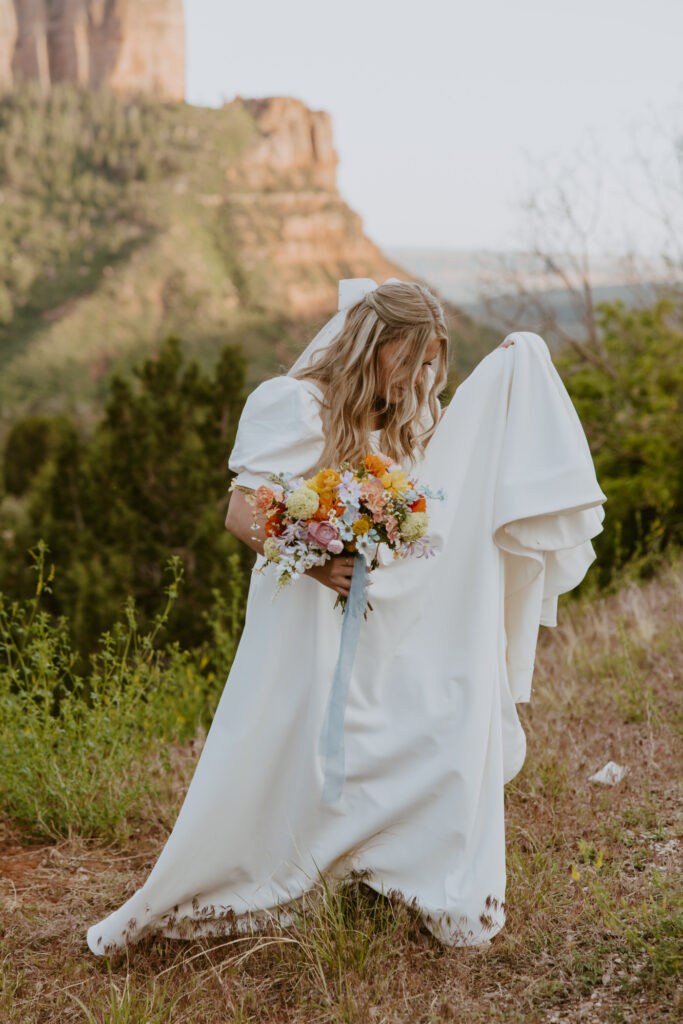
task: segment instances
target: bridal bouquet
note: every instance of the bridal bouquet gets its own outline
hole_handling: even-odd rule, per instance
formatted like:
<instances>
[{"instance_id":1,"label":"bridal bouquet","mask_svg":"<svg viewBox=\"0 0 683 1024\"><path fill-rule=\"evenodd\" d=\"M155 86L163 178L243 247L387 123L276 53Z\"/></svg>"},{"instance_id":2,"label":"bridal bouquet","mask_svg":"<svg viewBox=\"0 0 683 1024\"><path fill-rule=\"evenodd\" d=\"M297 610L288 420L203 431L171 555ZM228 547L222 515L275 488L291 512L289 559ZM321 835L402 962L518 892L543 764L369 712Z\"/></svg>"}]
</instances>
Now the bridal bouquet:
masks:
<instances>
[{"instance_id":1,"label":"bridal bouquet","mask_svg":"<svg viewBox=\"0 0 683 1024\"><path fill-rule=\"evenodd\" d=\"M324 564L330 556L345 551L362 554L376 547L370 565L371 570L379 565L377 556L380 542L387 544L398 558L414 555L427 558L435 553L427 535L428 521L426 498L443 500L445 496L442 489L433 494L428 487L421 487L383 454L368 454L359 466L353 467L347 461L341 464L340 471L325 467L309 479L288 474L269 474L273 486L260 485L247 499L265 519L264 555L268 563L277 563L278 571L274 598L281 589L312 566ZM345 605L346 598L339 594L336 602Z\"/></svg>"}]
</instances>

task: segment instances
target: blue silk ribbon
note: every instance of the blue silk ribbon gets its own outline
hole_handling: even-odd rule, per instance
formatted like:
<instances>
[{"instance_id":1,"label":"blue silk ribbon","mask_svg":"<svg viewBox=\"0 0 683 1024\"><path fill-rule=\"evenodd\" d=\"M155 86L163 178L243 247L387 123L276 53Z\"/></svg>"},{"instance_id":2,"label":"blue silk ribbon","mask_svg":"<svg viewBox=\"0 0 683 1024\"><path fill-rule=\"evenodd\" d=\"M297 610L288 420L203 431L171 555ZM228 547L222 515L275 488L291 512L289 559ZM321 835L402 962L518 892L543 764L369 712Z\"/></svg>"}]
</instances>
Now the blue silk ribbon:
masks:
<instances>
[{"instance_id":1,"label":"blue silk ribbon","mask_svg":"<svg viewBox=\"0 0 683 1024\"><path fill-rule=\"evenodd\" d=\"M320 735L318 751L325 759L325 772L321 798L324 803L333 803L342 796L345 778L344 721L350 679L367 600L368 571L364 556L356 552L349 595L344 610L339 652L335 668L325 721Z\"/></svg>"}]
</instances>

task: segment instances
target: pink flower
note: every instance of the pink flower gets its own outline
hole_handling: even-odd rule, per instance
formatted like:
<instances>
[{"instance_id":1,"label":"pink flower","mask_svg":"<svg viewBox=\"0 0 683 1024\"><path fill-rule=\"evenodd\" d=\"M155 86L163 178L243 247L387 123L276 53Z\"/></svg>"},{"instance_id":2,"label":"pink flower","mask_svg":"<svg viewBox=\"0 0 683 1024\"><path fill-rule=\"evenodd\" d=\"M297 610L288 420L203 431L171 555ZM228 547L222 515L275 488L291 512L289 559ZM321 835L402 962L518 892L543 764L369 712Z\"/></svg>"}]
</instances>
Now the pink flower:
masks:
<instances>
[{"instance_id":1,"label":"pink flower","mask_svg":"<svg viewBox=\"0 0 683 1024\"><path fill-rule=\"evenodd\" d=\"M344 545L341 539L337 538L330 541L327 547L328 551L333 554L337 554L341 553L344 549Z\"/></svg>"},{"instance_id":2,"label":"pink flower","mask_svg":"<svg viewBox=\"0 0 683 1024\"><path fill-rule=\"evenodd\" d=\"M255 490L256 506L260 511L265 511L269 510L274 500L276 500L276 496L273 490L265 485L261 485Z\"/></svg>"},{"instance_id":3,"label":"pink flower","mask_svg":"<svg viewBox=\"0 0 683 1024\"><path fill-rule=\"evenodd\" d=\"M379 480L363 478L363 492L366 503L372 513L374 521L377 522L382 518L386 502L386 493L384 487Z\"/></svg>"},{"instance_id":4,"label":"pink flower","mask_svg":"<svg viewBox=\"0 0 683 1024\"><path fill-rule=\"evenodd\" d=\"M337 541L341 544L338 531L333 525L326 521L311 521L308 527L307 534L309 539L313 541L319 546L334 553L339 553L339 550L333 550L330 546Z\"/></svg>"},{"instance_id":5,"label":"pink flower","mask_svg":"<svg viewBox=\"0 0 683 1024\"><path fill-rule=\"evenodd\" d=\"M400 539L398 526L398 522L394 516L388 516L386 520L386 530L389 540L393 542L398 542Z\"/></svg>"}]
</instances>

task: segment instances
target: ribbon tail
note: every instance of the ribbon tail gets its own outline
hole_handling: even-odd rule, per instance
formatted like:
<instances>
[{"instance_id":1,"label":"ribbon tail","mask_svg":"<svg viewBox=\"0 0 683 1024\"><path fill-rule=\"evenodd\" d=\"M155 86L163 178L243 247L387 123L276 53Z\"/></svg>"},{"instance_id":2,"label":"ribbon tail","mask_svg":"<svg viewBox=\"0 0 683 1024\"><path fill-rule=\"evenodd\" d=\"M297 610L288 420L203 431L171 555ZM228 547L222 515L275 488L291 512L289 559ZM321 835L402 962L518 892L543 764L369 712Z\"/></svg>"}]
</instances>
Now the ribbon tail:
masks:
<instances>
[{"instance_id":1,"label":"ribbon tail","mask_svg":"<svg viewBox=\"0 0 683 1024\"><path fill-rule=\"evenodd\" d=\"M336 802L342 795L345 777L344 720L350 679L367 599L367 568L364 556L356 553L350 589L343 617L339 652L336 664L324 723L319 740L318 751L325 759L324 779L321 798L324 803Z\"/></svg>"}]
</instances>

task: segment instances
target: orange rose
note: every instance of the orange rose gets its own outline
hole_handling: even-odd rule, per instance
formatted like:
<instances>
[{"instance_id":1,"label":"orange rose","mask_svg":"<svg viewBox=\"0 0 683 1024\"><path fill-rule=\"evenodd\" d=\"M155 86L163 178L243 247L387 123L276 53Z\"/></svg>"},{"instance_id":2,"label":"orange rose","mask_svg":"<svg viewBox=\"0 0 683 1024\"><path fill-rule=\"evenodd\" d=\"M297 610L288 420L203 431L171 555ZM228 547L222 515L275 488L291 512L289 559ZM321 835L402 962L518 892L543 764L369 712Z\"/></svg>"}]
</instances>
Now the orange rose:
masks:
<instances>
[{"instance_id":1,"label":"orange rose","mask_svg":"<svg viewBox=\"0 0 683 1024\"><path fill-rule=\"evenodd\" d=\"M333 509L339 517L344 512L345 508L344 504L337 500L335 492L326 492L319 495L320 500L319 507L312 517L314 520L326 520Z\"/></svg>"},{"instance_id":2,"label":"orange rose","mask_svg":"<svg viewBox=\"0 0 683 1024\"><path fill-rule=\"evenodd\" d=\"M328 518L332 505L332 501L321 494L318 508L312 517L315 520L322 521Z\"/></svg>"},{"instance_id":3,"label":"orange rose","mask_svg":"<svg viewBox=\"0 0 683 1024\"><path fill-rule=\"evenodd\" d=\"M414 512L426 512L426 499L422 496L408 506Z\"/></svg>"}]
</instances>

